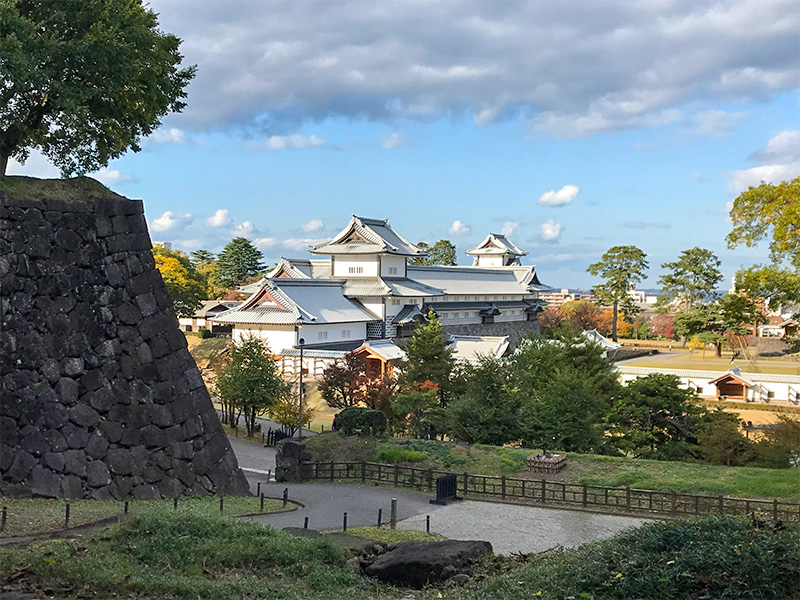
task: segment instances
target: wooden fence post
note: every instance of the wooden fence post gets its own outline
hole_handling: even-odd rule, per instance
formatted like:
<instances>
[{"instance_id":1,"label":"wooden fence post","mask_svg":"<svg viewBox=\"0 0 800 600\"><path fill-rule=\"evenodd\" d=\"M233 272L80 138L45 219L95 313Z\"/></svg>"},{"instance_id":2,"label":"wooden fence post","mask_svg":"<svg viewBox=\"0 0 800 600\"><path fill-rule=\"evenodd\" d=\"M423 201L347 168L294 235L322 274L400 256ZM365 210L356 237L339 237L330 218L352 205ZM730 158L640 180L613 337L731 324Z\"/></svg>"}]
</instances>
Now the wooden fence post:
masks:
<instances>
[{"instance_id":1,"label":"wooden fence post","mask_svg":"<svg viewBox=\"0 0 800 600\"><path fill-rule=\"evenodd\" d=\"M720 516L724 516L725 512L724 511L724 498L721 494L718 498L718 508Z\"/></svg>"},{"instance_id":2,"label":"wooden fence post","mask_svg":"<svg viewBox=\"0 0 800 600\"><path fill-rule=\"evenodd\" d=\"M588 493L587 484L585 483L583 484L582 495L582 503L583 507L586 507L588 503Z\"/></svg>"},{"instance_id":3,"label":"wooden fence post","mask_svg":"<svg viewBox=\"0 0 800 600\"><path fill-rule=\"evenodd\" d=\"M545 503L546 499L546 480L542 478L541 483L541 499L542 503Z\"/></svg>"},{"instance_id":4,"label":"wooden fence post","mask_svg":"<svg viewBox=\"0 0 800 600\"><path fill-rule=\"evenodd\" d=\"M778 500L774 498L773 503L773 519L776 523L778 520Z\"/></svg>"},{"instance_id":5,"label":"wooden fence post","mask_svg":"<svg viewBox=\"0 0 800 600\"><path fill-rule=\"evenodd\" d=\"M674 490L671 494L671 511L673 514L677 512L677 494Z\"/></svg>"},{"instance_id":6,"label":"wooden fence post","mask_svg":"<svg viewBox=\"0 0 800 600\"><path fill-rule=\"evenodd\" d=\"M334 463L335 462L331 461L330 466L330 481L334 481Z\"/></svg>"},{"instance_id":7,"label":"wooden fence post","mask_svg":"<svg viewBox=\"0 0 800 600\"><path fill-rule=\"evenodd\" d=\"M502 499L506 499L506 477L502 475L501 480L501 495Z\"/></svg>"},{"instance_id":8,"label":"wooden fence post","mask_svg":"<svg viewBox=\"0 0 800 600\"><path fill-rule=\"evenodd\" d=\"M395 463L394 470L394 484L395 488L398 484L399 472L399 466ZM413 470L412 473L413 475Z\"/></svg>"},{"instance_id":9,"label":"wooden fence post","mask_svg":"<svg viewBox=\"0 0 800 600\"><path fill-rule=\"evenodd\" d=\"M428 469L427 483L427 487L429 491L433 489L433 474L432 469Z\"/></svg>"},{"instance_id":10,"label":"wooden fence post","mask_svg":"<svg viewBox=\"0 0 800 600\"><path fill-rule=\"evenodd\" d=\"M463 478L463 495L466 496L468 487L468 473L464 471Z\"/></svg>"},{"instance_id":11,"label":"wooden fence post","mask_svg":"<svg viewBox=\"0 0 800 600\"><path fill-rule=\"evenodd\" d=\"M522 498L524 499L526 495L525 491L526 481L527 480L523 479L521 481L522 485L521 494Z\"/></svg>"},{"instance_id":12,"label":"wooden fence post","mask_svg":"<svg viewBox=\"0 0 800 600\"><path fill-rule=\"evenodd\" d=\"M630 486L626 486L626 509L629 510L631 509L631 490Z\"/></svg>"},{"instance_id":13,"label":"wooden fence post","mask_svg":"<svg viewBox=\"0 0 800 600\"><path fill-rule=\"evenodd\" d=\"M361 480L363 484L366 480L366 462L362 460L361 467Z\"/></svg>"}]
</instances>

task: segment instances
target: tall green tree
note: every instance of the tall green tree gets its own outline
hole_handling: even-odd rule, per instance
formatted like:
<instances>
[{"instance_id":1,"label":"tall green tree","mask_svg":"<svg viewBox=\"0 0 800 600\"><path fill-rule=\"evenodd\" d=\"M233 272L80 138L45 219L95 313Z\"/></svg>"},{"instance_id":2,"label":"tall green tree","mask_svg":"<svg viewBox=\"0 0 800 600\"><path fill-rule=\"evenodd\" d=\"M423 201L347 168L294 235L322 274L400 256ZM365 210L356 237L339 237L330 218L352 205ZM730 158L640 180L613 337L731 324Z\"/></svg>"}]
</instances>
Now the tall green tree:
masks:
<instances>
[{"instance_id":1,"label":"tall green tree","mask_svg":"<svg viewBox=\"0 0 800 600\"><path fill-rule=\"evenodd\" d=\"M444 329L437 315L432 311L428 313L429 322L416 328L413 333L405 348L407 362L403 370L404 385L422 384L428 380L439 388L440 399L444 399L448 391L454 364L452 353L444 336Z\"/></svg>"},{"instance_id":2,"label":"tall green tree","mask_svg":"<svg viewBox=\"0 0 800 600\"><path fill-rule=\"evenodd\" d=\"M38 148L59 168L64 176L97 170L128 150L139 151L141 138L152 133L167 113L184 109L185 88L196 72L194 66L181 68L180 39L159 30L156 13L142 5L141 0L89 0L56 2L43 0L0 0L0 174L4 176L10 156L24 163L31 149Z\"/></svg>"},{"instance_id":3,"label":"tall green tree","mask_svg":"<svg viewBox=\"0 0 800 600\"><path fill-rule=\"evenodd\" d=\"M677 335L688 337L695 337L703 343L715 345L717 356L721 356L722 346L728 335L742 335L748 331L747 326L754 325L764 321L764 316L753 301L737 294L726 294L717 302L710 304L698 306L689 311L676 313L674 317L674 330Z\"/></svg>"},{"instance_id":4,"label":"tall green tree","mask_svg":"<svg viewBox=\"0 0 800 600\"><path fill-rule=\"evenodd\" d=\"M217 257L216 263L215 282L222 287L229 289L244 282L247 278L257 275L263 270L263 254L245 237L236 237L224 247Z\"/></svg>"},{"instance_id":5,"label":"tall green tree","mask_svg":"<svg viewBox=\"0 0 800 600\"><path fill-rule=\"evenodd\" d=\"M520 435L523 443L549 450L588 451L597 449L602 443L602 419L609 409L619 386L612 362L603 356L600 346L587 340L578 332L563 328L556 332L557 339L551 340L540 337L524 338L505 365L511 380L510 385L520 404Z\"/></svg>"},{"instance_id":6,"label":"tall green tree","mask_svg":"<svg viewBox=\"0 0 800 600\"><path fill-rule=\"evenodd\" d=\"M456 251L456 246L446 239L438 240L429 250L429 253L423 264L428 265L454 266L457 264Z\"/></svg>"},{"instance_id":7,"label":"tall green tree","mask_svg":"<svg viewBox=\"0 0 800 600\"><path fill-rule=\"evenodd\" d=\"M190 253L190 259L192 264L196 266L200 264L209 264L215 262L215 255L211 252L207 250L202 249L195 251Z\"/></svg>"},{"instance_id":8,"label":"tall green tree","mask_svg":"<svg viewBox=\"0 0 800 600\"><path fill-rule=\"evenodd\" d=\"M768 299L772 308L800 303L800 176L790 181L784 181L776 185L764 183L756 187L751 187L735 199L729 215L734 227L727 237L728 247L733 248L743 244L749 247L757 246L763 239L769 239L770 255L773 264L755 266L740 270L736 275L736 289L746 293L753 299Z\"/></svg>"},{"instance_id":9,"label":"tall green tree","mask_svg":"<svg viewBox=\"0 0 800 600\"><path fill-rule=\"evenodd\" d=\"M408 265L434 265L453 266L457 264L456 246L446 238L438 241L432 246L425 242L419 242L415 245L420 249L428 253L427 256L412 257L408 259Z\"/></svg>"},{"instance_id":10,"label":"tall green tree","mask_svg":"<svg viewBox=\"0 0 800 600\"><path fill-rule=\"evenodd\" d=\"M174 310L179 317L191 317L201 305L201 301L209 296L205 280L192 264L187 254L178 250L167 249L161 246L154 246L152 250L156 267L159 271L166 287L167 292L173 303Z\"/></svg>"},{"instance_id":11,"label":"tall green tree","mask_svg":"<svg viewBox=\"0 0 800 600\"><path fill-rule=\"evenodd\" d=\"M620 390L607 417L610 438L616 446L624 452L637 457L656 458L675 460L686 457L698 442L698 426L706 412L693 390L682 387L679 378L674 375L653 373L635 380Z\"/></svg>"},{"instance_id":12,"label":"tall green tree","mask_svg":"<svg viewBox=\"0 0 800 600\"><path fill-rule=\"evenodd\" d=\"M638 311L628 291L644 279L648 264L645 253L636 246L629 245L612 247L604 254L599 262L591 264L587 269L590 274L601 277L604 282L594 287L594 293L603 301L611 305L613 310L612 317L612 339L617 342L617 321L620 308L629 316L635 315Z\"/></svg>"},{"instance_id":13,"label":"tall green tree","mask_svg":"<svg viewBox=\"0 0 800 600\"><path fill-rule=\"evenodd\" d=\"M717 256L707 249L696 247L682 251L677 261L664 263L660 266L668 272L659 277L658 283L662 286L663 302L671 302L677 299L683 303L683 308L691 310L697 302L714 300L717 295L715 291L723 276L719 268L721 263Z\"/></svg>"},{"instance_id":14,"label":"tall green tree","mask_svg":"<svg viewBox=\"0 0 800 600\"><path fill-rule=\"evenodd\" d=\"M272 355L266 342L259 338L252 337L230 346L227 359L218 370L214 390L221 402L226 420L232 427L237 427L239 415L244 415L248 436L255 432L255 422L258 414L287 399L292 385L283 380L280 374L277 358Z\"/></svg>"},{"instance_id":15,"label":"tall green tree","mask_svg":"<svg viewBox=\"0 0 800 600\"><path fill-rule=\"evenodd\" d=\"M467 385L465 391L447 405L446 409L449 435L454 439L471 443L502 445L519 440L521 436L520 423L520 395L514 393L511 386L509 370L497 360L492 358L483 358L477 366L469 368L466 374Z\"/></svg>"}]
</instances>

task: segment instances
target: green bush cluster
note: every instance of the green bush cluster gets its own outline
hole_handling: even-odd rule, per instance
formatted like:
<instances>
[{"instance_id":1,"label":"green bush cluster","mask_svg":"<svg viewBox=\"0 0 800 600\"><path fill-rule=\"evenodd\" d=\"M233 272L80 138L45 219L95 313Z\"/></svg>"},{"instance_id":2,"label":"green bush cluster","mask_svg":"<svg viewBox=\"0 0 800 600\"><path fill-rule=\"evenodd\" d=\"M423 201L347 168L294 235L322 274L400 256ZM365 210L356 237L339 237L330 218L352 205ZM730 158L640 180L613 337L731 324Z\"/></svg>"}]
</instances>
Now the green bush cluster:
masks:
<instances>
[{"instance_id":1,"label":"green bush cluster","mask_svg":"<svg viewBox=\"0 0 800 600\"><path fill-rule=\"evenodd\" d=\"M206 339L212 337L212 332L207 329L201 326L197 332L197 337L201 339Z\"/></svg>"},{"instance_id":2,"label":"green bush cluster","mask_svg":"<svg viewBox=\"0 0 800 600\"><path fill-rule=\"evenodd\" d=\"M483 589L473 597L513 600L528 598L558 599L575 598L616 600L661 599L689 600L698 598L761 599L800 598L800 527L793 525L782 531L772 525L739 517L706 517L687 521L649 523L606 540L585 545L573 551L558 552L499 577L489 578Z\"/></svg>"},{"instance_id":3,"label":"green bush cluster","mask_svg":"<svg viewBox=\"0 0 800 600\"><path fill-rule=\"evenodd\" d=\"M426 460L429 456L424 452L409 450L395 446L387 446L378 449L376 453L377 462L390 462L394 463L403 462L417 462Z\"/></svg>"},{"instance_id":4,"label":"green bush cluster","mask_svg":"<svg viewBox=\"0 0 800 600\"><path fill-rule=\"evenodd\" d=\"M387 426L387 420L385 414L381 411L360 407L349 407L337 414L335 419L336 425L340 431L348 435L379 435L385 433Z\"/></svg>"}]
</instances>

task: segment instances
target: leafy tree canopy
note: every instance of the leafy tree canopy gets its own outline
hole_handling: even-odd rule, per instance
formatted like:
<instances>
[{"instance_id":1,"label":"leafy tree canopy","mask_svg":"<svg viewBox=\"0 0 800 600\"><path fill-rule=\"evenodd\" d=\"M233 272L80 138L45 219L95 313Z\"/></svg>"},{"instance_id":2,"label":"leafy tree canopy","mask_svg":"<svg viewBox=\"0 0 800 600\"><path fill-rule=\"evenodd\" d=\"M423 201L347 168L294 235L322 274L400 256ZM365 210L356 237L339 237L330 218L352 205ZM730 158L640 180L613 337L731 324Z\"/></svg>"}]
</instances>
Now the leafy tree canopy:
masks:
<instances>
[{"instance_id":1,"label":"leafy tree canopy","mask_svg":"<svg viewBox=\"0 0 800 600\"><path fill-rule=\"evenodd\" d=\"M429 246L426 242L420 242L416 245L422 250L428 252L428 257L414 257L408 259L408 264L413 265L436 265L453 266L457 264L456 246L446 239L443 239L436 242L433 246Z\"/></svg>"},{"instance_id":2,"label":"leafy tree canopy","mask_svg":"<svg viewBox=\"0 0 800 600\"><path fill-rule=\"evenodd\" d=\"M24 162L32 148L39 148L59 168L64 176L96 170L130 149L138 152L141 137L151 134L168 112L179 112L184 108L185 88L195 73L195 67L180 68L179 37L158 30L157 14L143 6L140 0L89 0L56 2L39 0L0 0L0 160L0 175L4 174L10 156Z\"/></svg>"},{"instance_id":3,"label":"leafy tree canopy","mask_svg":"<svg viewBox=\"0 0 800 600\"><path fill-rule=\"evenodd\" d=\"M669 272L659 277L658 283L662 286L663 301L670 302L677 299L683 302L687 309L693 308L698 301L710 301L716 297L715 289L723 277L719 268L721 264L717 256L707 249L696 247L682 252L677 261L664 263L660 266Z\"/></svg>"},{"instance_id":4,"label":"leafy tree canopy","mask_svg":"<svg viewBox=\"0 0 800 600\"><path fill-rule=\"evenodd\" d=\"M777 264L787 259L796 269L800 270L800 176L790 181L784 181L776 185L764 183L756 187L751 187L736 198L730 212L733 229L727 236L728 246L732 248L744 244L749 247L756 246L762 239L771 237L770 250L773 262Z\"/></svg>"},{"instance_id":5,"label":"leafy tree canopy","mask_svg":"<svg viewBox=\"0 0 800 600\"><path fill-rule=\"evenodd\" d=\"M271 353L266 342L258 338L252 337L230 347L227 360L218 370L214 389L230 416L231 425L235 424L233 417L234 411L244 415L248 433L252 435L257 414L268 409L288 396L291 386L281 378L278 361Z\"/></svg>"},{"instance_id":6,"label":"leafy tree canopy","mask_svg":"<svg viewBox=\"0 0 800 600\"><path fill-rule=\"evenodd\" d=\"M165 284L167 292L171 299L176 313L180 317L191 317L201 305L201 301L207 297L208 292L204 279L191 263L189 257L182 251L168 249L155 245L152 249L156 267L159 271Z\"/></svg>"},{"instance_id":7,"label":"leafy tree canopy","mask_svg":"<svg viewBox=\"0 0 800 600\"><path fill-rule=\"evenodd\" d=\"M237 237L227 244L217 256L215 278L215 282L222 287L229 289L244 282L247 278L259 274L263 269L263 254L247 238Z\"/></svg>"},{"instance_id":8,"label":"leafy tree canopy","mask_svg":"<svg viewBox=\"0 0 800 600\"><path fill-rule=\"evenodd\" d=\"M753 325L764 321L764 316L752 300L736 294L728 294L716 302L711 304L698 306L689 311L675 313L674 318L674 332L678 335L688 337L695 337L703 343L714 343L717 347L717 354L721 356L721 348L727 334L740 335L746 333L748 325Z\"/></svg>"},{"instance_id":9,"label":"leafy tree canopy","mask_svg":"<svg viewBox=\"0 0 800 600\"><path fill-rule=\"evenodd\" d=\"M594 287L594 293L603 301L611 304L613 308L612 327L612 338L617 341L617 328L618 312L621 307L627 314L634 316L638 310L628 292L644 279L648 264L645 253L636 246L629 245L612 247L604 254L599 262L591 264L587 269L589 273L602 278L604 282Z\"/></svg>"},{"instance_id":10,"label":"leafy tree canopy","mask_svg":"<svg viewBox=\"0 0 800 600\"><path fill-rule=\"evenodd\" d=\"M607 419L612 440L622 451L641 457L675 459L686 456L692 446L697 444L697 428L706 411L698 402L694 391L682 387L679 377L673 375L653 373L632 381L618 393Z\"/></svg>"}]
</instances>

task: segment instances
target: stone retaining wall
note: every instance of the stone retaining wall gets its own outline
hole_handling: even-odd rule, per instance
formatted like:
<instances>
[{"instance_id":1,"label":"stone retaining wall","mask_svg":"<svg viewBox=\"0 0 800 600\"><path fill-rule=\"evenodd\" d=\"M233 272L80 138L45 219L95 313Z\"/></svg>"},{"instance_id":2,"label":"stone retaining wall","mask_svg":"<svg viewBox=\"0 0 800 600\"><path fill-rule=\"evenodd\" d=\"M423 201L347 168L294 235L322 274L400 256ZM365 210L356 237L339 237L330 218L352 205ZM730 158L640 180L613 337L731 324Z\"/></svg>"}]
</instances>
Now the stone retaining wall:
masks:
<instances>
[{"instance_id":1,"label":"stone retaining wall","mask_svg":"<svg viewBox=\"0 0 800 600\"><path fill-rule=\"evenodd\" d=\"M155 267L141 201L111 199L82 202L12 200L0 191L0 485L1 495L82 498L152 498L219 493L248 494L248 486L222 428L196 365L189 354L161 276Z\"/></svg>"}]
</instances>

